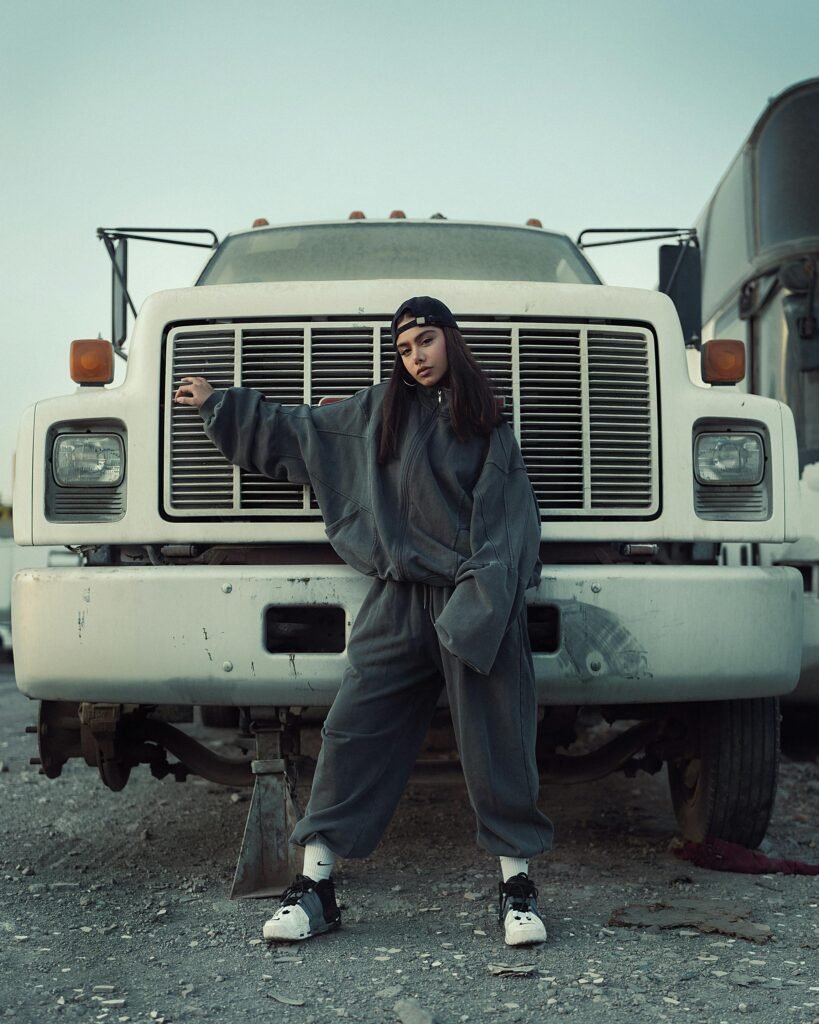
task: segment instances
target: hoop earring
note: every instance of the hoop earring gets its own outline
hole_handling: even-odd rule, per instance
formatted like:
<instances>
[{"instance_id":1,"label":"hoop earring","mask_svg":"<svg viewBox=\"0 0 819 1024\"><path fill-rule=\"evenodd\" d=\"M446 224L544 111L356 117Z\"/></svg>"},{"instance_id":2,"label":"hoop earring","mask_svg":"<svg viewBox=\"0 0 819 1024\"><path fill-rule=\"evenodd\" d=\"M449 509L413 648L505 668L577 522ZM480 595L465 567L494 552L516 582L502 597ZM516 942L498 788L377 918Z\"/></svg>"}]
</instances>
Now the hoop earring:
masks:
<instances>
[{"instance_id":1,"label":"hoop earring","mask_svg":"<svg viewBox=\"0 0 819 1024\"><path fill-rule=\"evenodd\" d=\"M401 380L404 385L411 388L416 388L418 383L408 381L402 374Z\"/></svg>"}]
</instances>

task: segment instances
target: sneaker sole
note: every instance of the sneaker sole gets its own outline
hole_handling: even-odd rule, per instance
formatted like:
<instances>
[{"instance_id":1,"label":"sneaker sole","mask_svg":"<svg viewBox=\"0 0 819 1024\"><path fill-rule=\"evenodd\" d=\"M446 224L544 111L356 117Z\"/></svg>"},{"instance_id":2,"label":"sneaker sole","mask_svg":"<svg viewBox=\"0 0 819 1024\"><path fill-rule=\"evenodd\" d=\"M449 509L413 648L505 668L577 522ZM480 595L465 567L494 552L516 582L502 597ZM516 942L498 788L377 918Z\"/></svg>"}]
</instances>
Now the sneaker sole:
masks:
<instances>
[{"instance_id":1,"label":"sneaker sole","mask_svg":"<svg viewBox=\"0 0 819 1024\"><path fill-rule=\"evenodd\" d=\"M309 939L333 930L339 927L341 923L340 920L294 935L281 935L269 934L267 924L263 928L263 938L269 942L297 942Z\"/></svg>"},{"instance_id":2,"label":"sneaker sole","mask_svg":"<svg viewBox=\"0 0 819 1024\"><path fill-rule=\"evenodd\" d=\"M523 935L510 937L505 937L506 944L510 946L531 945L536 945L545 943L547 938L545 934L541 933L536 936L528 936Z\"/></svg>"}]
</instances>

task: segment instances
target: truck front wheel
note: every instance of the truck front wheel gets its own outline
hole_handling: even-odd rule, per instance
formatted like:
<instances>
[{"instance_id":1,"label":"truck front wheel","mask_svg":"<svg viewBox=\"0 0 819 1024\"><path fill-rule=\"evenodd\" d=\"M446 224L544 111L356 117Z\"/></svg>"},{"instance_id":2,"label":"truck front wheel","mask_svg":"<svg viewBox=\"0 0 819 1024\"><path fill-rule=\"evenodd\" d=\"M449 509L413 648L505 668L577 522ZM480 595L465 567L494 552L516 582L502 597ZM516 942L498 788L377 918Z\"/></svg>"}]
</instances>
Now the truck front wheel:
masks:
<instances>
[{"instance_id":1,"label":"truck front wheel","mask_svg":"<svg viewBox=\"0 0 819 1024\"><path fill-rule=\"evenodd\" d=\"M763 839L773 810L779 763L779 699L772 697L715 702L703 702L691 707L684 753L668 760L668 777L673 806L683 837L696 843L713 836L754 850Z\"/></svg>"}]
</instances>

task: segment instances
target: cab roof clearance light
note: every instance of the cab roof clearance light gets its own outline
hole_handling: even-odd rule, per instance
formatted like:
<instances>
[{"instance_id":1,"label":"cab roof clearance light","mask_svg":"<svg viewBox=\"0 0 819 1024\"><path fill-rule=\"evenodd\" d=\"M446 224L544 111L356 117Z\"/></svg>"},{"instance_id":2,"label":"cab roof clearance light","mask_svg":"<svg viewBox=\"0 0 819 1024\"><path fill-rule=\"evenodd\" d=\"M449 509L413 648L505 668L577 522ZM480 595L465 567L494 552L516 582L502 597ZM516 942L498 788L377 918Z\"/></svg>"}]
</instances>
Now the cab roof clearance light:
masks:
<instances>
[{"instance_id":1,"label":"cab roof clearance light","mask_svg":"<svg viewBox=\"0 0 819 1024\"><path fill-rule=\"evenodd\" d=\"M102 386L110 383L114 380L113 358L113 347L109 341L101 339L78 339L71 342L70 351L70 376L74 382L81 385Z\"/></svg>"}]
</instances>

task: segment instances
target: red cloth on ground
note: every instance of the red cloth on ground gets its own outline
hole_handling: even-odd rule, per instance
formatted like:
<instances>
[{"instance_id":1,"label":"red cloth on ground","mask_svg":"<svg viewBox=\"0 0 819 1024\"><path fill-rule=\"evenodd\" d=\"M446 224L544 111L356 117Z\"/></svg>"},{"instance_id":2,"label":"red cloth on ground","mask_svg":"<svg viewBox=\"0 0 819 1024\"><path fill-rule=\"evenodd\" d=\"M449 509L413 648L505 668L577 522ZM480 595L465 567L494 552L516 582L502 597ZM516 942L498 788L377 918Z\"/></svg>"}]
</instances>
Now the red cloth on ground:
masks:
<instances>
[{"instance_id":1,"label":"red cloth on ground","mask_svg":"<svg viewBox=\"0 0 819 1024\"><path fill-rule=\"evenodd\" d=\"M761 853L730 842L715 838L708 838L702 843L686 842L681 848L674 851L676 856L704 868L742 873L759 874L777 873L797 875L819 875L819 865L779 858L771 858Z\"/></svg>"}]
</instances>

